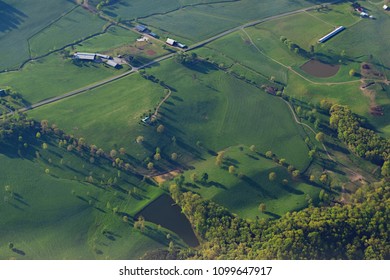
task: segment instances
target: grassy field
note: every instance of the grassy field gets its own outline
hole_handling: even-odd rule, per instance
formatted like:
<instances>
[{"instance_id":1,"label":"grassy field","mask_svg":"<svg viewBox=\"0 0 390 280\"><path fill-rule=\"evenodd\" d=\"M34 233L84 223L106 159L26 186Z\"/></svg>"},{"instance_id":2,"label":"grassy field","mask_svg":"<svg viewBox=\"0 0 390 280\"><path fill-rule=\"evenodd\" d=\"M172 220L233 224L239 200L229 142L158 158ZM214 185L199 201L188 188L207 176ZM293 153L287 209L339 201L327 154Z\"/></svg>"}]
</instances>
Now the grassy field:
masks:
<instances>
[{"instance_id":1,"label":"grassy field","mask_svg":"<svg viewBox=\"0 0 390 280\"><path fill-rule=\"evenodd\" d=\"M309 196L315 201L321 188L313 185L309 185L297 179L292 179L286 168L279 165L271 160L267 159L255 152L250 151L248 147L244 146L239 147L235 146L230 148L225 151L225 163L219 168L215 163L215 158L209 158L208 160L199 162L195 164L196 169L183 173L187 180L191 184L186 187L194 192L198 193L207 199L211 199L224 206L234 213L242 217L254 219L256 216L273 218L282 215L287 212L301 209L307 206L307 196ZM192 174L196 174L199 179L203 172L207 172L209 176L209 184L203 185L200 183L193 184L190 178ZM236 166L236 174L229 174L227 168L230 165ZM258 208L260 203L265 203L267 211L264 213L260 212ZM268 177L270 172L275 172L277 175L277 179L271 182ZM289 181L288 185L282 185L283 178Z\"/></svg>"},{"instance_id":2,"label":"grassy field","mask_svg":"<svg viewBox=\"0 0 390 280\"><path fill-rule=\"evenodd\" d=\"M2 242L0 253L0 259L138 259L147 251L167 246L166 234L170 232L177 245L185 245L175 234L164 229L156 231L156 225L147 224L144 232L134 229L132 217L148 203L162 194L161 190L145 183L130 173L123 172L119 173L115 169L101 161L92 163L80 157L77 152L68 152L63 148L58 148L57 143L43 135L36 145L31 145L26 152L22 152L22 157L12 148L2 147L0 158L2 168L0 172L2 187L0 191L2 198L0 209L3 214L0 218ZM112 187L102 184L110 178L116 178ZM129 222L124 222L121 215L129 215ZM48 144L48 149L38 147L44 142ZM8 242L13 242L14 250L8 249ZM85 182L88 176L93 176L93 182ZM111 210L118 206L117 215ZM34 150L40 153L37 158ZM129 190L133 191L131 195L127 194ZM106 208L109 201L111 208Z\"/></svg>"},{"instance_id":3,"label":"grassy field","mask_svg":"<svg viewBox=\"0 0 390 280\"><path fill-rule=\"evenodd\" d=\"M164 95L164 89L160 86L147 81L137 74L136 74L91 91L82 95L43 107L30 113L34 118L41 119L47 119L55 123L67 131L79 137L85 137L91 141L107 150L114 148L118 149L123 146L136 157L143 158L146 156L142 145L136 145L135 140L138 135L144 135L148 141L153 137L148 134L155 135L151 129L139 124L141 115L147 112L155 107ZM64 115L72 115L72 118L63 118Z\"/></svg>"},{"instance_id":4,"label":"grassy field","mask_svg":"<svg viewBox=\"0 0 390 280\"><path fill-rule=\"evenodd\" d=\"M34 2L34 5L28 4L29 1L11 0L5 0L0 3L1 16L0 17L0 53L7 53L7 55L2 57L0 64L0 70L14 68L20 65L21 63L29 58L28 39L40 31L53 21L58 19L63 14L75 7L74 3L66 0L54 1L48 2L44 0L38 0Z\"/></svg>"},{"instance_id":5,"label":"grassy field","mask_svg":"<svg viewBox=\"0 0 390 280\"><path fill-rule=\"evenodd\" d=\"M172 96L161 108L161 123L165 125L166 131L161 135L156 132L154 127L146 127L138 124L140 115L155 106L163 93L163 88L143 80L138 75L127 78L78 97L40 108L31 112L30 115L38 119L48 119L71 133L91 139L108 148L123 146L141 160L146 156L153 156L155 146L161 147L164 155L169 156L172 151L198 150L202 153L206 152L195 145L199 141L208 149L216 151L238 144L255 145L262 151L273 150L278 156L286 158L302 170L308 163L307 150L298 126L294 122L288 108L281 100L268 95L256 88L214 69L208 65L199 64L193 70L170 61L148 71L173 89ZM148 142L148 146L136 144L133 140L139 135L143 135ZM172 135L178 139L176 147L171 141ZM72 114L72 120L61 117L65 114ZM254 121L257 125L253 126Z\"/></svg>"},{"instance_id":6,"label":"grassy field","mask_svg":"<svg viewBox=\"0 0 390 280\"><path fill-rule=\"evenodd\" d=\"M74 51L85 52L106 52L107 50L114 49L120 47L124 45L128 45L134 43L136 39L140 37L137 33L129 31L123 28L116 26L111 26L106 33L96 36L84 41L81 43L74 46Z\"/></svg>"},{"instance_id":7,"label":"grassy field","mask_svg":"<svg viewBox=\"0 0 390 280\"><path fill-rule=\"evenodd\" d=\"M81 7L78 7L57 21L33 36L29 39L29 43L32 57L36 57L60 48L66 45L82 39L96 33L103 31L103 26L107 23L105 21L95 15L92 14Z\"/></svg>"},{"instance_id":8,"label":"grassy field","mask_svg":"<svg viewBox=\"0 0 390 280\"><path fill-rule=\"evenodd\" d=\"M28 63L22 70L15 72L0 73L0 87L10 86L16 91L22 94L24 98L27 102L34 103L44 99L60 95L67 92L93 83L122 72L126 70L127 66L120 70L113 69L112 67L95 63L86 62L78 66L74 64L70 58L64 59L60 53L55 53L42 59Z\"/></svg>"}]
</instances>

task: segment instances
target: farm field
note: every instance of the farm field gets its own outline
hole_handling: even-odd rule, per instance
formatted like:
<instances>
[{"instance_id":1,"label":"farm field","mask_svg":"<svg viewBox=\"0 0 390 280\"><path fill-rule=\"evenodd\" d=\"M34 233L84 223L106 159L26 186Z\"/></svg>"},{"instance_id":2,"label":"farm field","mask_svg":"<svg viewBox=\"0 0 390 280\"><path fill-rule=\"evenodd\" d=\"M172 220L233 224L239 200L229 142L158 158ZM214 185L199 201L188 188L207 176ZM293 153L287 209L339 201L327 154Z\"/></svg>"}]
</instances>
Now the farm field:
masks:
<instances>
[{"instance_id":1,"label":"farm field","mask_svg":"<svg viewBox=\"0 0 390 280\"><path fill-rule=\"evenodd\" d=\"M30 103L35 103L44 99L50 98L87 85L120 73L126 70L126 66L122 69L118 70L102 64L87 62L76 65L73 63L71 58L64 58L62 54L58 53L54 53L44 58L30 62L24 66L22 70L15 72L0 73L0 87L9 86L21 94L26 101Z\"/></svg>"},{"instance_id":2,"label":"farm field","mask_svg":"<svg viewBox=\"0 0 390 280\"><path fill-rule=\"evenodd\" d=\"M140 145L133 141L139 135L143 135L152 147L149 151L139 154L144 156L153 151L158 146L168 155L175 150L170 139L175 136L178 142L190 147L195 150L200 150L195 145L198 141L202 142L204 147L216 151L238 144L258 146L263 151L271 150L279 156L287 158L298 168L305 168L308 163L307 149L302 137L299 126L295 124L288 108L282 101L268 95L256 88L233 78L204 64L199 64L196 69L189 69L170 61L162 63L160 67L147 70L147 73L153 75L173 89L172 96L161 108L161 123L166 127L166 131L160 137L153 127L145 127L139 124L140 117L148 108L152 109L164 93L163 88L141 80L140 76L133 76L117 82L112 86L102 87L82 96L40 108L31 112L30 116L39 119L46 118L62 127L67 131L94 141L108 148L115 146L137 151ZM75 118L71 120L63 119L62 115L71 113ZM123 90L127 84L138 85L131 89ZM257 119L258 127L253 129L252 120ZM93 104L90 100L89 95L95 95ZM88 110L83 104L88 103ZM256 115L249 107L255 109ZM272 126L276 129L267 129ZM107 102L113 105L107 106ZM117 108L113 112L111 108ZM116 135L115 139L110 135Z\"/></svg>"},{"instance_id":3,"label":"farm field","mask_svg":"<svg viewBox=\"0 0 390 280\"><path fill-rule=\"evenodd\" d=\"M390 85L390 12L378 1L339 1L332 3L322 0L133 0L110 1L90 0L25 1L0 0L0 51L6 54L0 64L0 237L0 259L108 259L178 259L389 259L387 221L390 216L387 206L390 171L389 143ZM318 39L340 26L346 29L322 44ZM145 25L148 29L141 31L138 25Z\"/></svg>"},{"instance_id":4,"label":"farm field","mask_svg":"<svg viewBox=\"0 0 390 280\"><path fill-rule=\"evenodd\" d=\"M62 17L57 21L50 25L33 36L29 38L29 44L32 58L40 56L54 50L60 49L64 46L78 41L95 34L102 32L104 26L107 22L85 10L82 7L78 7Z\"/></svg>"},{"instance_id":5,"label":"farm field","mask_svg":"<svg viewBox=\"0 0 390 280\"><path fill-rule=\"evenodd\" d=\"M155 107L164 95L164 88L153 83L147 81L138 74L134 74L115 82L90 91L82 95L43 107L38 110L31 111L31 117L38 119L46 119L78 137L83 137L106 150L123 147L127 150L132 152L132 156L138 157L142 159L146 157L143 146L135 143L136 136L142 135L149 141L154 141L149 134L157 134L152 129L139 124L142 115ZM73 118L62 118L64 114L73 116Z\"/></svg>"},{"instance_id":6,"label":"farm field","mask_svg":"<svg viewBox=\"0 0 390 280\"><path fill-rule=\"evenodd\" d=\"M224 159L221 168L215 164L215 158L210 158L205 161L200 161L195 164L195 169L185 172L184 175L189 183L187 188L207 199L211 199L226 207L232 212L240 216L253 219L257 216L263 218L274 218L280 216L289 211L299 210L306 207L308 195L316 200L322 187L307 184L298 179L293 179L287 168L279 165L257 152L253 152L246 146L235 146L224 150ZM192 183L191 178L195 174L198 179L205 171L209 176L209 180L207 184L197 183ZM261 213L258 208L260 203L264 203L267 207L267 212ZM271 182L268 177L270 172L275 172L277 176L276 180ZM235 166L235 174L229 174L228 169L229 165ZM285 185L282 184L283 179L287 179L289 184Z\"/></svg>"},{"instance_id":7,"label":"farm field","mask_svg":"<svg viewBox=\"0 0 390 280\"><path fill-rule=\"evenodd\" d=\"M43 136L37 144L48 143L48 148L43 149L38 146L31 146L21 158L11 149L0 155L0 159L3 167L0 172L3 186L0 192L3 198L0 207L3 214L0 220L2 241L0 259L138 259L148 250L167 246L166 234L170 233L179 246L186 246L175 234L164 229L158 231L148 225L144 232L135 229L131 218L148 203L162 194L161 190L142 182L137 178L124 172L119 176L117 171L109 165L105 165L100 162L91 163L81 158L76 153L67 152L65 148L59 149L56 142L51 142L49 138ZM115 177L112 187L101 183ZM124 222L120 213L129 215L129 222ZM6 249L8 242L13 242L14 250ZM93 176L94 180L87 183L84 177ZM35 156L34 150L40 153L39 159ZM117 206L118 215L111 210ZM126 190L131 190L133 194L129 195ZM112 208L107 208L109 202Z\"/></svg>"}]
</instances>

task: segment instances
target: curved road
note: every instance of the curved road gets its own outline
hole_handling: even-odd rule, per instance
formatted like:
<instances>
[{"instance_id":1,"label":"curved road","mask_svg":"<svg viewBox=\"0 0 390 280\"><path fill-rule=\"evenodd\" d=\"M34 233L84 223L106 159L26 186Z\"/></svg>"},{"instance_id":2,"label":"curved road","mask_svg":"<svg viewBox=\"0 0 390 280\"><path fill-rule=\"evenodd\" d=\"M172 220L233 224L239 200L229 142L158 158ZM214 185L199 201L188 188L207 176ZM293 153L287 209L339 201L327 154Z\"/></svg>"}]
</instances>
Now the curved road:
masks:
<instances>
[{"instance_id":1,"label":"curved road","mask_svg":"<svg viewBox=\"0 0 390 280\"><path fill-rule=\"evenodd\" d=\"M123 73L119 75L108 78L100 81L58 96L52 98L46 99L41 101L18 110L20 112L24 112L30 110L64 99L86 92L90 90L120 79L133 73L137 72L141 69L146 68L154 64L167 59L171 58L175 53L171 53L158 58L157 58L146 64L139 67L138 68L134 67L130 70ZM236 31L268 21L280 18L287 16L304 12L312 9L319 6L315 5L310 7L297 10L276 15L272 16L262 19L250 22L234 28L228 30L202 41L190 46L186 51L189 51L198 48ZM322 4L334 4L341 1L339 0L327 3Z\"/></svg>"}]
</instances>

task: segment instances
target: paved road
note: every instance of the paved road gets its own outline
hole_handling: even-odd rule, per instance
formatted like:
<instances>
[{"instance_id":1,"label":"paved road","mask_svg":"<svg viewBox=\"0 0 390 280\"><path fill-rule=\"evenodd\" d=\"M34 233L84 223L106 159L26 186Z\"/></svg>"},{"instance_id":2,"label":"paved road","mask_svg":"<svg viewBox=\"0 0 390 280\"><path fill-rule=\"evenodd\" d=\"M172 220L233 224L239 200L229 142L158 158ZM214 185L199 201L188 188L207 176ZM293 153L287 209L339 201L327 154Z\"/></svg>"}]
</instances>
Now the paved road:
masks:
<instances>
[{"instance_id":1,"label":"paved road","mask_svg":"<svg viewBox=\"0 0 390 280\"><path fill-rule=\"evenodd\" d=\"M138 71L141 69L146 68L164 60L171 58L175 53L171 53L158 58L157 58L150 62L137 68L138 67L134 67L130 70L123 73L119 75L108 78L78 89L72 91L59 96L43 100L39 102L18 110L20 112L24 112L30 110L73 96L80 94L122 78ZM287 16L304 12L319 6L315 5L310 7L297 10L276 15L272 16L262 19L250 22L234 28L228 30L202 41L190 46L186 51L189 51L198 48L214 41L220 38L237 31L260 23L276 19ZM322 4L333 4L339 2L340 0L327 3Z\"/></svg>"}]
</instances>

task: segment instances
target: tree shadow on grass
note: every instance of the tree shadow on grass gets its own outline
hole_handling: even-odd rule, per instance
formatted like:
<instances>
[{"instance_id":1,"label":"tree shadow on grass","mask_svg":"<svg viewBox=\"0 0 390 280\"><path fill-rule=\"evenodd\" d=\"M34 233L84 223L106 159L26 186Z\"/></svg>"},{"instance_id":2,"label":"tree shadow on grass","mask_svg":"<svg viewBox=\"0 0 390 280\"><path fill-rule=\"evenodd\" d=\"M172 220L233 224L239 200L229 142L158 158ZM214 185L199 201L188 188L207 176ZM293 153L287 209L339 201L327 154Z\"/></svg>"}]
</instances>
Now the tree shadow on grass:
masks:
<instances>
[{"instance_id":1,"label":"tree shadow on grass","mask_svg":"<svg viewBox=\"0 0 390 280\"><path fill-rule=\"evenodd\" d=\"M26 254L24 251L16 248L13 248L12 250L13 252L22 256L25 256Z\"/></svg>"},{"instance_id":2,"label":"tree shadow on grass","mask_svg":"<svg viewBox=\"0 0 390 280\"><path fill-rule=\"evenodd\" d=\"M265 211L264 214L266 214L273 218L274 219L279 219L281 216L275 213L273 213L269 211Z\"/></svg>"},{"instance_id":3,"label":"tree shadow on grass","mask_svg":"<svg viewBox=\"0 0 390 280\"><path fill-rule=\"evenodd\" d=\"M250 186L254 188L265 196L269 197L273 199L276 199L276 197L266 190L259 184L249 177L245 175L244 175L241 177L241 181L242 180L248 184Z\"/></svg>"},{"instance_id":4,"label":"tree shadow on grass","mask_svg":"<svg viewBox=\"0 0 390 280\"><path fill-rule=\"evenodd\" d=\"M19 27L25 20L28 16L20 10L19 10L12 6L0 0L0 32L4 32L19 28Z\"/></svg>"}]
</instances>

